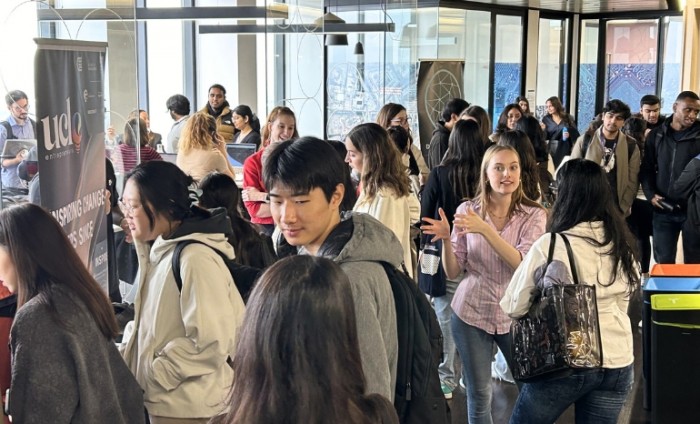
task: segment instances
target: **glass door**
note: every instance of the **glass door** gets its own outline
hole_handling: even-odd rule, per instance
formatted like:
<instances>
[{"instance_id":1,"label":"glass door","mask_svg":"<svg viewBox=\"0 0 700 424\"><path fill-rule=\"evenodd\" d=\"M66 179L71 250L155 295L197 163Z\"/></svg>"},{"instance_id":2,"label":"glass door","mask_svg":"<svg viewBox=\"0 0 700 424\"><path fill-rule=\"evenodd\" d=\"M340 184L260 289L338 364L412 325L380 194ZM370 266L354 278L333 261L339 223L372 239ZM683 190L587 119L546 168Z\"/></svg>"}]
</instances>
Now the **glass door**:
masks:
<instances>
[{"instance_id":1,"label":"glass door","mask_svg":"<svg viewBox=\"0 0 700 424\"><path fill-rule=\"evenodd\" d=\"M494 127L502 111L506 105L515 102L516 98L522 94L521 88L522 74L522 51L523 29L523 18L519 16L498 14L496 18L495 33L495 43L492 100L492 120Z\"/></svg>"},{"instance_id":2,"label":"glass door","mask_svg":"<svg viewBox=\"0 0 700 424\"><path fill-rule=\"evenodd\" d=\"M581 20L581 34L580 51L578 73L578 91L576 116L581 127L590 121L595 117L597 86L598 63L599 27L599 20Z\"/></svg>"},{"instance_id":3,"label":"glass door","mask_svg":"<svg viewBox=\"0 0 700 424\"><path fill-rule=\"evenodd\" d=\"M613 99L618 99L628 104L634 111L642 96L648 94L657 94L658 28L658 19L646 20L628 19L630 20L612 20L606 22L605 47L605 93L603 103Z\"/></svg>"},{"instance_id":4,"label":"glass door","mask_svg":"<svg viewBox=\"0 0 700 424\"><path fill-rule=\"evenodd\" d=\"M539 23L539 37L536 92L536 104L531 106L537 118L540 118L546 114L546 99L555 96L559 97L563 104L566 105L566 99L562 98L563 76L567 73L565 67L566 66L565 59L566 46L565 41L565 19L556 19L540 18Z\"/></svg>"}]
</instances>

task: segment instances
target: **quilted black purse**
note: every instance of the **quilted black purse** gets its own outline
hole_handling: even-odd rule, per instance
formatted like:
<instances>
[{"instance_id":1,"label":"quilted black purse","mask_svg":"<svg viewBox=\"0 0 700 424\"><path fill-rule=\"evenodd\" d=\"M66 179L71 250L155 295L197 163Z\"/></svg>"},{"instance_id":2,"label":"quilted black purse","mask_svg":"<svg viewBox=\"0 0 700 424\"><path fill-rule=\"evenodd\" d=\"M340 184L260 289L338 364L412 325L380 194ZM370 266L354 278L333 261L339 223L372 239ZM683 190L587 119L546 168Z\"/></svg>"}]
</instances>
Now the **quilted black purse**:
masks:
<instances>
[{"instance_id":1,"label":"quilted black purse","mask_svg":"<svg viewBox=\"0 0 700 424\"><path fill-rule=\"evenodd\" d=\"M558 234L552 233L547 263L535 271L536 293L534 300L527 314L511 323L512 353L512 374L515 379L526 382L559 377L571 374L573 369L599 368L602 364L603 357L597 307L595 285L580 284L572 250L569 241L565 235L559 234L566 246L569 266L558 260L553 260L553 254Z\"/></svg>"}]
</instances>

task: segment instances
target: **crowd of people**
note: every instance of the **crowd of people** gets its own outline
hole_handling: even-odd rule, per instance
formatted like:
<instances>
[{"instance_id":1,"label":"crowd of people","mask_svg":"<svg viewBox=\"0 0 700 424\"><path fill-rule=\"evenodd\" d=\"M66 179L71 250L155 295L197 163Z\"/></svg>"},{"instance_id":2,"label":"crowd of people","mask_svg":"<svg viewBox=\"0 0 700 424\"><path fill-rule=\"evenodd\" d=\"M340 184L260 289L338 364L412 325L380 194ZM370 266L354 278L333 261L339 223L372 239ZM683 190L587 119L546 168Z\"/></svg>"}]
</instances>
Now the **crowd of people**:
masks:
<instances>
[{"instance_id":1,"label":"crowd of people","mask_svg":"<svg viewBox=\"0 0 700 424\"><path fill-rule=\"evenodd\" d=\"M534 117L526 96L504 107L493 129L487 110L459 98L447 101L423 152L413 138L407 108L391 102L380 108L375 121L358 124L340 142L299 135L295 111L281 105L273 109L262 126L249 106L229 107L224 86L211 85L206 106L191 115L189 99L175 94L165 102L175 123L165 138L150 129L147 111L135 110L108 155L126 182L110 213L134 249L134 319L119 329L108 299L78 257L52 215L32 203L0 211L0 281L16 297L18 308L11 334L12 374L8 412L19 422L212 423L291 422L396 423L397 366L404 354L399 347L394 296L384 264L406 272L432 303L442 335L444 357L437 370L445 400L462 384L466 390L466 422L491 423L492 363L497 352L508 367L511 361L510 322L526 314L531 304L535 270L546 263L552 232L569 236L582 281L596 286L604 362L599 369L579 371L560 379L520 383L511 423L552 423L572 404L579 422L615 422L634 382L632 331L626 307L648 274L652 250L657 263L674 263L680 232L685 263L700 263L700 213L696 198L700 151L700 97L689 90L678 94L669 117L660 116L660 98L650 95L641 97L639 115L621 100L611 99L582 133L557 97L548 98L544 117ZM13 119L0 126L0 151L9 135L34 135L26 94L15 91L5 98ZM251 143L257 150L242 166L242 180L227 158L226 143ZM233 266L255 270L257 279L250 295L241 291ZM2 178L11 184L24 157L3 160ZM159 152L178 155L175 163L163 160ZM554 250L555 257L567 257L561 242Z\"/></svg>"}]
</instances>

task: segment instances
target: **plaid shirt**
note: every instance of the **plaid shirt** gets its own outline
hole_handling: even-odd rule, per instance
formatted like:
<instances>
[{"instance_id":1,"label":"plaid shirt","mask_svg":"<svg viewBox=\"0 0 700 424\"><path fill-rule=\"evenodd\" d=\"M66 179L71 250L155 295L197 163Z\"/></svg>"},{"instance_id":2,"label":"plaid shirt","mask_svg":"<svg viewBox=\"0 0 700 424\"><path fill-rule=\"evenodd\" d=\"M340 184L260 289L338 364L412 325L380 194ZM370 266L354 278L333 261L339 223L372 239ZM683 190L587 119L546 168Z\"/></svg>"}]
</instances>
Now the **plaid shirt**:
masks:
<instances>
[{"instance_id":1,"label":"plaid shirt","mask_svg":"<svg viewBox=\"0 0 700 424\"><path fill-rule=\"evenodd\" d=\"M454 252L461 267L464 272L464 276L457 289L451 305L454 312L465 323L483 330L490 334L505 334L509 332L511 320L502 310L499 304L511 279L514 271L497 253L481 234L471 233L461 236L453 229L451 240ZM534 242L545 232L546 214L544 209L522 205L523 212L515 212L499 233L501 238L517 249L523 258ZM472 201L466 201L457 208L456 214L466 214L469 209L473 209L477 214L481 215L481 207ZM490 217L486 215L485 222L495 229Z\"/></svg>"}]
</instances>

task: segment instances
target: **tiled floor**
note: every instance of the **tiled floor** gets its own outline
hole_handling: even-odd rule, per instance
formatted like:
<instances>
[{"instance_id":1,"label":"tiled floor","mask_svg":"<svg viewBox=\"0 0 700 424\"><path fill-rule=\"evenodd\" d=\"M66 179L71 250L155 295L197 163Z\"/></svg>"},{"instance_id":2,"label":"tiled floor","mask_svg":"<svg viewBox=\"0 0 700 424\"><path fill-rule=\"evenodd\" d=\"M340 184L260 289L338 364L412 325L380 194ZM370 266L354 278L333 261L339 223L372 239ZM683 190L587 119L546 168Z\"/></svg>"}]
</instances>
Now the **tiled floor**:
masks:
<instances>
[{"instance_id":1,"label":"tiled floor","mask_svg":"<svg viewBox=\"0 0 700 424\"><path fill-rule=\"evenodd\" d=\"M643 408L642 385L642 363L641 330L638 326L641 316L641 308L640 301L637 297L630 305L630 314L634 336L635 370L635 385L619 418L618 424L645 424L651 422L650 413ZM518 394L517 388L515 385L492 380L493 391L492 414L494 424L503 424L509 422L512 409ZM466 401L464 391L459 388L453 394L453 399L449 401L453 424L463 424L467 422L466 415ZM557 420L557 424L574 424L574 412L572 406Z\"/></svg>"}]
</instances>

